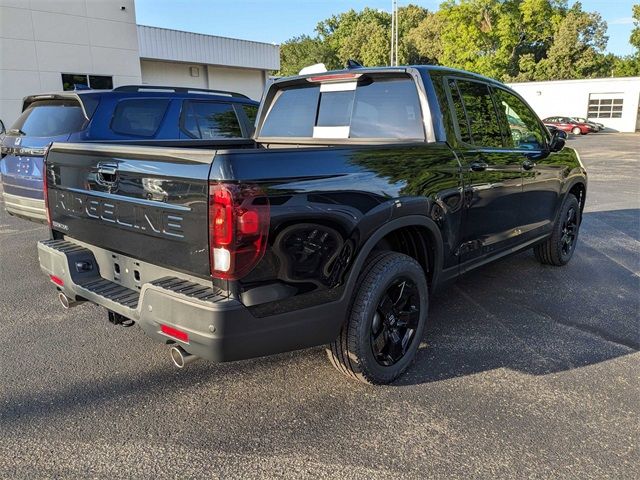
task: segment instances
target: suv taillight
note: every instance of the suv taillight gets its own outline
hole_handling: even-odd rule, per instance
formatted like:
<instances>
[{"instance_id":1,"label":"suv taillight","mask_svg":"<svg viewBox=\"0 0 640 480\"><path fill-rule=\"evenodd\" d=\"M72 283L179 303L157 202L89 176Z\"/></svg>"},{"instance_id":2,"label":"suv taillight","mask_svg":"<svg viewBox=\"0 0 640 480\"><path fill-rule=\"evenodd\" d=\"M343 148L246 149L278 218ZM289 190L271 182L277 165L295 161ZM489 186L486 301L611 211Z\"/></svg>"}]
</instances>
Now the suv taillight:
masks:
<instances>
[{"instance_id":1,"label":"suv taillight","mask_svg":"<svg viewBox=\"0 0 640 480\"><path fill-rule=\"evenodd\" d=\"M43 176L43 192L45 207L47 222L50 228L52 227L52 223L49 205L48 198L48 193L47 170L48 172L46 161L46 156L44 161Z\"/></svg>"},{"instance_id":2,"label":"suv taillight","mask_svg":"<svg viewBox=\"0 0 640 480\"><path fill-rule=\"evenodd\" d=\"M48 173L47 156L52 144L50 142L43 150L43 175L42 173L43 181L43 195L44 199L47 222L50 228L52 227L52 223L50 210L49 205L48 184L47 179Z\"/></svg>"},{"instance_id":3,"label":"suv taillight","mask_svg":"<svg viewBox=\"0 0 640 480\"><path fill-rule=\"evenodd\" d=\"M209 242L211 275L217 278L233 280L240 278L248 273L259 261L265 252L270 220L268 198L258 187L251 185L223 183L209 183Z\"/></svg>"}]
</instances>

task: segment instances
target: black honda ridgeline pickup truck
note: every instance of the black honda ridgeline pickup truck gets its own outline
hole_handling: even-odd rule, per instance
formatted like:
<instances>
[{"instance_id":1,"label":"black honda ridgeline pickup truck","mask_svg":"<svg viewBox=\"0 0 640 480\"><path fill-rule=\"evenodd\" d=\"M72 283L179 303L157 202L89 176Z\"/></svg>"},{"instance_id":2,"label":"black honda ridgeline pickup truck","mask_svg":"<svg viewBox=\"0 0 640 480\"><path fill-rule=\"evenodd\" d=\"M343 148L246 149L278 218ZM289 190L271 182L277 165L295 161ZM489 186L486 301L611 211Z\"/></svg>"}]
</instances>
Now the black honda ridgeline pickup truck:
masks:
<instances>
[{"instance_id":1,"label":"black honda ridgeline pickup truck","mask_svg":"<svg viewBox=\"0 0 640 480\"><path fill-rule=\"evenodd\" d=\"M574 254L586 191L586 173L575 150L564 147L564 133L549 132L521 96L496 81L467 72L437 67L359 68L279 79L268 88L260 108L253 140L226 140L215 149L93 144L52 144L46 159L46 199L52 236L38 245L41 267L58 289L61 302L67 308L88 301L105 307L113 324L138 324L152 339L171 345L171 356L179 368L200 357L221 363L327 344L330 361L344 374L367 383L384 384L393 381L411 364L425 332L430 293L469 270L530 247L541 264L564 266Z\"/></svg>"}]
</instances>

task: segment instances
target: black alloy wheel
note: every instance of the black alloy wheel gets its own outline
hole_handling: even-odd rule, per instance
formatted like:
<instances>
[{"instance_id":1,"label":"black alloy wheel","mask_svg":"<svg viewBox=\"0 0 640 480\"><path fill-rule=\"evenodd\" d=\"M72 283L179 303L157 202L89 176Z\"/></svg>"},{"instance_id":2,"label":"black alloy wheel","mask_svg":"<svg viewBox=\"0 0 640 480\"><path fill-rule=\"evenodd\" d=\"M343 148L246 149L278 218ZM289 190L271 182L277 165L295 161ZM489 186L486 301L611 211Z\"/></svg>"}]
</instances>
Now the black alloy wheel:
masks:
<instances>
[{"instance_id":1,"label":"black alloy wheel","mask_svg":"<svg viewBox=\"0 0 640 480\"><path fill-rule=\"evenodd\" d=\"M411 364L415 358L422 339L428 312L428 287L424 268L412 257L394 251L375 251L368 258L357 280L349 313L338 336L326 351L333 366L347 376L369 384L388 384L400 376Z\"/></svg>"},{"instance_id":2,"label":"black alloy wheel","mask_svg":"<svg viewBox=\"0 0 640 480\"><path fill-rule=\"evenodd\" d=\"M562 235L561 240L562 244L561 247L563 256L570 256L576 243L578 228L578 220L577 209L573 205L568 211L564 219L562 226Z\"/></svg>"},{"instance_id":3,"label":"black alloy wheel","mask_svg":"<svg viewBox=\"0 0 640 480\"><path fill-rule=\"evenodd\" d=\"M420 316L419 293L415 283L405 278L398 278L387 288L379 302L373 319L370 338L372 350L376 360L381 365L388 366L393 365L403 358L414 339Z\"/></svg>"},{"instance_id":4,"label":"black alloy wheel","mask_svg":"<svg viewBox=\"0 0 640 480\"><path fill-rule=\"evenodd\" d=\"M571 259L576 249L581 221L581 207L575 195L568 193L559 211L551 235L543 242L534 247L534 252L537 259L540 263L548 265L561 266L566 265Z\"/></svg>"}]
</instances>

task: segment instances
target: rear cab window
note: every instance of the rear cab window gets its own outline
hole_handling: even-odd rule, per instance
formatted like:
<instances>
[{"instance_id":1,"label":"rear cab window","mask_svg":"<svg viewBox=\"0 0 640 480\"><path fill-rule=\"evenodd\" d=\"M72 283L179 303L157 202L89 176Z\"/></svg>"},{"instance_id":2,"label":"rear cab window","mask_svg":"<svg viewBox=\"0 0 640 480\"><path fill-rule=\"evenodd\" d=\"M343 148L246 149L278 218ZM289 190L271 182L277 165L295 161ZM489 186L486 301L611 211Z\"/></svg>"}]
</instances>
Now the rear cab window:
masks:
<instances>
[{"instance_id":1,"label":"rear cab window","mask_svg":"<svg viewBox=\"0 0 640 480\"><path fill-rule=\"evenodd\" d=\"M153 137L161 124L170 102L170 99L126 99L118 102L113 115L110 128L117 134L146 137Z\"/></svg>"},{"instance_id":2,"label":"rear cab window","mask_svg":"<svg viewBox=\"0 0 640 480\"><path fill-rule=\"evenodd\" d=\"M274 99L261 130L260 136L269 137L312 137L314 129L320 91L320 85L305 85L280 89Z\"/></svg>"},{"instance_id":3,"label":"rear cab window","mask_svg":"<svg viewBox=\"0 0 640 480\"><path fill-rule=\"evenodd\" d=\"M28 105L12 126L11 130L20 131L22 135L36 137L53 137L68 134L82 130L87 120L80 104L75 99L49 99L45 100L37 100Z\"/></svg>"},{"instance_id":4,"label":"rear cab window","mask_svg":"<svg viewBox=\"0 0 640 480\"><path fill-rule=\"evenodd\" d=\"M363 139L415 140L424 141L425 134L419 98L414 80L407 75L383 75L374 74L350 75L352 78L341 79L337 81L317 83L313 81L282 87L276 93L266 114L259 134L260 138Z\"/></svg>"}]
</instances>

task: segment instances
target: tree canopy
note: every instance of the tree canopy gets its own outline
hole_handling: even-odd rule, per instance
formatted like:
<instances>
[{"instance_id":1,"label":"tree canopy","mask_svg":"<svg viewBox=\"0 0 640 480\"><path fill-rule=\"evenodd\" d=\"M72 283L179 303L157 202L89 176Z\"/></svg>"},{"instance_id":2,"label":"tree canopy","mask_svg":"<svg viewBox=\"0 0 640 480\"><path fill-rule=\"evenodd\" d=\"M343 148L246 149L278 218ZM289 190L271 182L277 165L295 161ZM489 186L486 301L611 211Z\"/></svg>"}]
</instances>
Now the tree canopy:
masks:
<instances>
[{"instance_id":1,"label":"tree canopy","mask_svg":"<svg viewBox=\"0 0 640 480\"><path fill-rule=\"evenodd\" d=\"M605 53L607 42L607 24L598 13L584 11L578 1L569 8L567 0L445 0L435 12L412 4L399 8L399 60L401 64L438 64L472 71L506 81L545 80L640 75L640 3L633 6L634 27L630 40L637 52L624 58ZM281 46L281 75L297 74L302 67L315 63L324 63L330 69L342 68L348 59L354 59L367 66L389 65L390 59L391 14L385 11L366 8L360 11L350 10L321 21L317 26L313 36L304 35L290 39Z\"/></svg>"}]
</instances>

